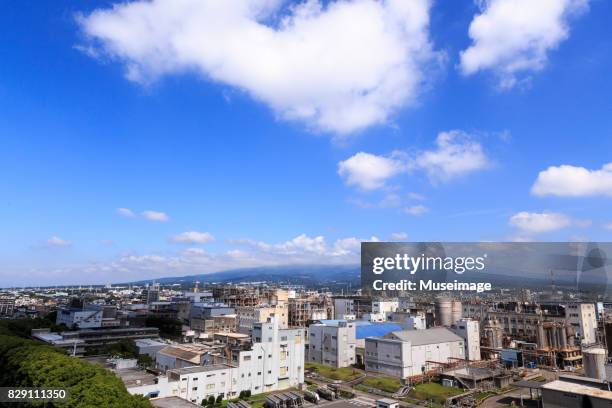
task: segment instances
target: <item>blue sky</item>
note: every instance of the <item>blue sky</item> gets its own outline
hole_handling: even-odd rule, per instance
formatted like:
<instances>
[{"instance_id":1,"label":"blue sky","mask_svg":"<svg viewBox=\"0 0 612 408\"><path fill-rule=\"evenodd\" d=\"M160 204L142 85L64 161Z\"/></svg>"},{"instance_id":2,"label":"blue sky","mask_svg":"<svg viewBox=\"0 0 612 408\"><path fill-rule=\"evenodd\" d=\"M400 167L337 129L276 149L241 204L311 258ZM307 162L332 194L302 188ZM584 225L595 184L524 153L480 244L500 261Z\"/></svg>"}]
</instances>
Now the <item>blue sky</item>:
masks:
<instances>
[{"instance_id":1,"label":"blue sky","mask_svg":"<svg viewBox=\"0 0 612 408\"><path fill-rule=\"evenodd\" d=\"M25 2L0 4L0 172L1 209L0 286L47 284L96 283L215 271L235 267L300 263L357 263L360 239L426 241L611 240L612 167L604 167L612 161L612 37L609 25L612 5L603 0L552 0L532 17L516 22L504 7L522 7L525 0L493 0L480 6L470 1L444 2L377 2L373 0L295 3L272 0L240 0L244 8L209 7L213 0L160 1L112 8L114 2ZM147 17L153 25L137 25Z\"/></svg>"}]
</instances>

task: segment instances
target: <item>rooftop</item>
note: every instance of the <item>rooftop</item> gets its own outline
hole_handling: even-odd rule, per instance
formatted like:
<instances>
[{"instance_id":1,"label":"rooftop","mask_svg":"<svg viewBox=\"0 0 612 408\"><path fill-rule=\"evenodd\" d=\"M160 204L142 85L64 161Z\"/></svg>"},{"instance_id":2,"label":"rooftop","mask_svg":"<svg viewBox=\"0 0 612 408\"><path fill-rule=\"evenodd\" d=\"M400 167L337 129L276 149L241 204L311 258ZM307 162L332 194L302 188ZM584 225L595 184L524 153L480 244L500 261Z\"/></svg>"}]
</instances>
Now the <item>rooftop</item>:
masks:
<instances>
[{"instance_id":1,"label":"rooftop","mask_svg":"<svg viewBox=\"0 0 612 408\"><path fill-rule=\"evenodd\" d=\"M128 368L124 369L114 370L114 371L121 379L127 388L135 387L143 385L150 385L155 384L156 376L146 371L136 368Z\"/></svg>"},{"instance_id":2,"label":"rooftop","mask_svg":"<svg viewBox=\"0 0 612 408\"><path fill-rule=\"evenodd\" d=\"M213 365L199 366L188 367L177 369L168 370L179 375L198 373L222 370L233 368L232 366L225 364L211 364Z\"/></svg>"},{"instance_id":3,"label":"rooftop","mask_svg":"<svg viewBox=\"0 0 612 408\"><path fill-rule=\"evenodd\" d=\"M166 346L167 344L163 342L157 340L151 339L137 339L136 341L135 339L135 344L140 347L149 346Z\"/></svg>"},{"instance_id":4,"label":"rooftop","mask_svg":"<svg viewBox=\"0 0 612 408\"><path fill-rule=\"evenodd\" d=\"M200 406L196 404L175 396L168 397L149 399L152 405L157 408L191 408Z\"/></svg>"},{"instance_id":5,"label":"rooftop","mask_svg":"<svg viewBox=\"0 0 612 408\"><path fill-rule=\"evenodd\" d=\"M542 389L547 390L552 390L556 391L567 392L594 397L607 400L612 401L612 391L603 390L590 386L562 381L556 380L546 384L542 386Z\"/></svg>"},{"instance_id":6,"label":"rooftop","mask_svg":"<svg viewBox=\"0 0 612 408\"><path fill-rule=\"evenodd\" d=\"M423 330L411 330L395 331L389 334L395 338L402 341L409 341L414 346L433 344L448 342L463 341L463 339L449 330L443 327L436 328L432 328Z\"/></svg>"}]
</instances>

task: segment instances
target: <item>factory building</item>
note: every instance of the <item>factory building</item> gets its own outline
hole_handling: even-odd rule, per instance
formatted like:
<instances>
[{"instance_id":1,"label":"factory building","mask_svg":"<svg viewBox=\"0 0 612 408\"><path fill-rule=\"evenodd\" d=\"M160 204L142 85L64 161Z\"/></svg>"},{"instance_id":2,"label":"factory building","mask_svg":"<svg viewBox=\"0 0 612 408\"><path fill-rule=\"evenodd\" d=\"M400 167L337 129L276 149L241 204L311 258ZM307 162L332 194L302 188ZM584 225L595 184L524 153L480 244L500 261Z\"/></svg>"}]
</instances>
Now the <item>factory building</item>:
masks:
<instances>
[{"instance_id":1,"label":"factory building","mask_svg":"<svg viewBox=\"0 0 612 408\"><path fill-rule=\"evenodd\" d=\"M401 378L411 377L430 372L455 361L465 359L465 349L464 340L447 328L441 327L423 330L409 330L392 332L380 337L371 337L365 339L365 366L366 370Z\"/></svg>"},{"instance_id":2,"label":"factory building","mask_svg":"<svg viewBox=\"0 0 612 408\"><path fill-rule=\"evenodd\" d=\"M490 305L478 304L463 305L463 317L469 317L480 321L485 328L488 322L492 322L492 327L497 327L502 330L503 335L510 338L533 342L537 341L539 323L545 324L554 323L572 326L572 332L577 340L577 345L590 345L597 342L597 312L594 303L571 303L563 305L555 304L543 304L512 302L507 302ZM444 304L444 310L448 315L448 304ZM539 347L546 348L541 343Z\"/></svg>"},{"instance_id":3,"label":"factory building","mask_svg":"<svg viewBox=\"0 0 612 408\"><path fill-rule=\"evenodd\" d=\"M465 351L465 357L467 360L476 361L481 360L480 337L480 325L478 321L471 319L460 319L450 327L452 331L459 336L464 339Z\"/></svg>"},{"instance_id":4,"label":"factory building","mask_svg":"<svg viewBox=\"0 0 612 408\"><path fill-rule=\"evenodd\" d=\"M566 376L561 375L559 379L545 384L541 386L542 404L543 408L582 408L586 407L595 408L612 407L612 392L608 390L608 386L605 381L595 380L582 377Z\"/></svg>"},{"instance_id":5,"label":"factory building","mask_svg":"<svg viewBox=\"0 0 612 408\"><path fill-rule=\"evenodd\" d=\"M347 367L355 364L356 338L356 327L354 322L341 321L335 320L325 320L320 323L310 325L308 329L309 333L309 340L307 357L307 361L327 365L338 368L343 367Z\"/></svg>"}]
</instances>

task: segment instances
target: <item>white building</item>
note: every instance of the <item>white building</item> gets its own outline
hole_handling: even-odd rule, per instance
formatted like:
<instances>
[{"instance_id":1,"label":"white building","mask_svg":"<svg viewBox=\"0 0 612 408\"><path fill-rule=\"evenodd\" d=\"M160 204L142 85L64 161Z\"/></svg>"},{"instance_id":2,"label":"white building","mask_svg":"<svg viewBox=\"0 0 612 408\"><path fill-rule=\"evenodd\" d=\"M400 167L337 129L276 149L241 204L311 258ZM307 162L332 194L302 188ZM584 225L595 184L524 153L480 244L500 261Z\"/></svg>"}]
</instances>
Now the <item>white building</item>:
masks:
<instances>
[{"instance_id":1,"label":"white building","mask_svg":"<svg viewBox=\"0 0 612 408\"><path fill-rule=\"evenodd\" d=\"M467 318L463 318L451 326L451 330L460 337L463 338L465 347L465 355L466 359L474 361L481 360L480 339L480 326L478 321Z\"/></svg>"},{"instance_id":2,"label":"white building","mask_svg":"<svg viewBox=\"0 0 612 408\"><path fill-rule=\"evenodd\" d=\"M334 319L344 319L348 320L346 317L350 315L354 320L355 315L356 316L353 299L335 298L334 301Z\"/></svg>"},{"instance_id":3,"label":"white building","mask_svg":"<svg viewBox=\"0 0 612 408\"><path fill-rule=\"evenodd\" d=\"M597 342L597 311L594 303L575 303L566 305L566 318L568 323L575 327L577 335L580 337L583 345L593 344Z\"/></svg>"},{"instance_id":4,"label":"white building","mask_svg":"<svg viewBox=\"0 0 612 408\"><path fill-rule=\"evenodd\" d=\"M60 309L57 313L56 324L63 324L70 328L77 327L81 329L90 328L97 328L102 327L103 315L103 310L99 309L88 309L84 310L79 308L69 308L67 309Z\"/></svg>"},{"instance_id":5,"label":"white building","mask_svg":"<svg viewBox=\"0 0 612 408\"><path fill-rule=\"evenodd\" d=\"M403 322L400 322L402 326L406 328L408 330L425 330L426 328L426 319L420 316L407 316Z\"/></svg>"},{"instance_id":6,"label":"white building","mask_svg":"<svg viewBox=\"0 0 612 408\"><path fill-rule=\"evenodd\" d=\"M309 325L309 340L307 361L328 365L334 367L346 367L355 364L356 330L355 323L344 321L333 321L324 323Z\"/></svg>"},{"instance_id":7,"label":"white building","mask_svg":"<svg viewBox=\"0 0 612 408\"><path fill-rule=\"evenodd\" d=\"M446 328L440 327L423 330L412 330L391 332L382 337L370 337L365 339L365 363L366 371L372 371L400 378L404 378L422 374L436 368L441 364L451 363L455 359L465 359L464 340Z\"/></svg>"},{"instance_id":8,"label":"white building","mask_svg":"<svg viewBox=\"0 0 612 408\"><path fill-rule=\"evenodd\" d=\"M273 318L269 322L256 324L253 330L253 343L250 350L237 348L231 351L231 362L227 364L211 364L200 366L194 364L190 366L176 369L168 369L165 376L158 377L154 384L129 386L128 391L132 394L140 394L152 397L165 397L176 396L198 403L209 396L231 398L238 396L241 391L249 390L253 394L295 387L304 382L304 353L305 333L304 329L279 329ZM192 356L196 359L203 356Z\"/></svg>"}]
</instances>

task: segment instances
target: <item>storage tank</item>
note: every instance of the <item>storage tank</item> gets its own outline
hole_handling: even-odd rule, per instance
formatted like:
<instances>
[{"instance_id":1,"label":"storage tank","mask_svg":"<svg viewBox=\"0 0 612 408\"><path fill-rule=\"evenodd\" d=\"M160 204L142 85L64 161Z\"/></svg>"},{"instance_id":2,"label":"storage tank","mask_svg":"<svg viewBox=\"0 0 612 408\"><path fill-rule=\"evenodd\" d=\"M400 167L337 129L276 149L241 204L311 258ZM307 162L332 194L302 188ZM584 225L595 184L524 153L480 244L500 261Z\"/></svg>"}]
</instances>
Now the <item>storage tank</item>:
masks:
<instances>
[{"instance_id":1,"label":"storage tank","mask_svg":"<svg viewBox=\"0 0 612 408\"><path fill-rule=\"evenodd\" d=\"M585 374L586 377L602 380L606 379L605 365L606 361L606 353L605 349L601 348L591 348L583 350L583 362Z\"/></svg>"},{"instance_id":2,"label":"storage tank","mask_svg":"<svg viewBox=\"0 0 612 408\"><path fill-rule=\"evenodd\" d=\"M435 319L436 325L441 326L449 326L453 323L452 318L452 310L453 302L451 298L445 297L437 297L435 300Z\"/></svg>"},{"instance_id":3,"label":"storage tank","mask_svg":"<svg viewBox=\"0 0 612 408\"><path fill-rule=\"evenodd\" d=\"M462 317L462 305L461 301L456 300L452 300L451 323L453 324L460 320Z\"/></svg>"}]
</instances>

